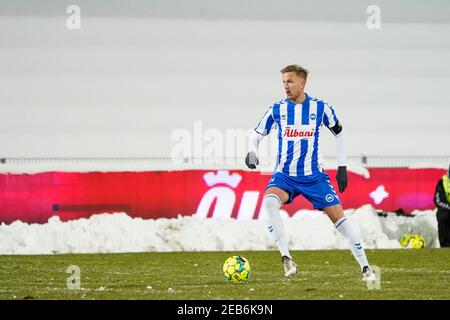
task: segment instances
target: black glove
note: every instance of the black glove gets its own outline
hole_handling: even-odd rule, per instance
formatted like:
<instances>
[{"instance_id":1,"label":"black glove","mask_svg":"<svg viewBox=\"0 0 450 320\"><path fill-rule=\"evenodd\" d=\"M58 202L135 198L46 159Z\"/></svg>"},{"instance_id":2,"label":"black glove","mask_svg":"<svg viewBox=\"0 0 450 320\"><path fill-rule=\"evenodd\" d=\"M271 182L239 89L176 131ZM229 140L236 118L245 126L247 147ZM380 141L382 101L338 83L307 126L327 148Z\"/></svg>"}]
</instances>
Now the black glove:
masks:
<instances>
[{"instance_id":1,"label":"black glove","mask_svg":"<svg viewBox=\"0 0 450 320\"><path fill-rule=\"evenodd\" d=\"M338 184L339 190L341 193L344 192L348 184L348 180L346 166L339 166L338 169L337 173L336 178Z\"/></svg>"},{"instance_id":2,"label":"black glove","mask_svg":"<svg viewBox=\"0 0 450 320\"><path fill-rule=\"evenodd\" d=\"M260 164L259 163L259 161L255 153L253 152L249 152L246 157L245 160L245 162L248 168L252 169L256 169L256 165Z\"/></svg>"}]
</instances>

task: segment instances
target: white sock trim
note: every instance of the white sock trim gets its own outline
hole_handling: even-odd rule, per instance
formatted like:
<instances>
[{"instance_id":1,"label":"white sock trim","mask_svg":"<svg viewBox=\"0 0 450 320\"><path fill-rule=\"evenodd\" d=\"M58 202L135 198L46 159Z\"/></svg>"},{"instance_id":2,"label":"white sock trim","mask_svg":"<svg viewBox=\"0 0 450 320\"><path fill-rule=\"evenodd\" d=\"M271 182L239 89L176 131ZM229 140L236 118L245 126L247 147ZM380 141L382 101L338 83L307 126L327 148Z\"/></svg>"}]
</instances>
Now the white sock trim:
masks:
<instances>
[{"instance_id":1,"label":"white sock trim","mask_svg":"<svg viewBox=\"0 0 450 320\"><path fill-rule=\"evenodd\" d=\"M266 199L272 197L276 199L278 199L276 200L280 203L279 204L281 208L282 203L279 197L275 194L269 194L265 196L264 195L264 199Z\"/></svg>"},{"instance_id":2,"label":"white sock trim","mask_svg":"<svg viewBox=\"0 0 450 320\"><path fill-rule=\"evenodd\" d=\"M338 220L335 224L336 229L346 238L349 243L351 252L356 260L360 266L362 271L364 266L369 265L367 259L360 237L355 233L345 217Z\"/></svg>"},{"instance_id":3,"label":"white sock trim","mask_svg":"<svg viewBox=\"0 0 450 320\"><path fill-rule=\"evenodd\" d=\"M347 220L347 218L345 217L343 217L337 221L336 222L334 225L335 228L338 228L341 224Z\"/></svg>"}]
</instances>

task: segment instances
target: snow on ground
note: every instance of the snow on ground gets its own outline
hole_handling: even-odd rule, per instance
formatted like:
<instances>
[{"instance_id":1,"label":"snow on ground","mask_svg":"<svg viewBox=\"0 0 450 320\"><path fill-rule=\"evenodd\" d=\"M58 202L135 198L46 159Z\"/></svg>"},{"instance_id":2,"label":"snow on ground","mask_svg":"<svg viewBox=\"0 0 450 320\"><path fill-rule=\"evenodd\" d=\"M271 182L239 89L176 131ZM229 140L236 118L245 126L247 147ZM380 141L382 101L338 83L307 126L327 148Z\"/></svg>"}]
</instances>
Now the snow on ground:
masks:
<instances>
[{"instance_id":1,"label":"snow on ground","mask_svg":"<svg viewBox=\"0 0 450 320\"><path fill-rule=\"evenodd\" d=\"M61 222L59 217L54 216L45 224L29 224L17 221L9 225L0 224L0 254L43 254L66 253L97 253L163 251L216 251L225 250L230 251L275 249L272 240L266 230L264 221L254 220L243 221L231 219L227 220L201 219L195 216L180 216L175 219L164 219L146 220L139 218L132 218L124 213L94 215L89 218L65 222ZM369 204L355 210L347 210L346 215L354 228L361 236L366 248L401 248L398 240L405 233L421 234L429 247L438 247L436 218L433 211L415 212L415 217L404 217L391 214L386 217L380 217ZM300 211L284 223L291 241L290 246L293 250L335 249L345 249L348 245L325 215L317 211Z\"/></svg>"}]
</instances>

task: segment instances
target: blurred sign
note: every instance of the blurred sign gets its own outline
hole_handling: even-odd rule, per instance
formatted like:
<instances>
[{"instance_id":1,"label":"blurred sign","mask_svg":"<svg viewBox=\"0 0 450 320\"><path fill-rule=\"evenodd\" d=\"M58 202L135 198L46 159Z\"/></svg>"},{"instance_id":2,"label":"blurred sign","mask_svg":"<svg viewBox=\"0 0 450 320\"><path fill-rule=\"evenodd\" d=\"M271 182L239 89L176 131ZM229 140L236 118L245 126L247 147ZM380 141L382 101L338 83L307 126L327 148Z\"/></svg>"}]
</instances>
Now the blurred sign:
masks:
<instances>
[{"instance_id":1,"label":"blurred sign","mask_svg":"<svg viewBox=\"0 0 450 320\"><path fill-rule=\"evenodd\" d=\"M105 172L77 173L55 172L32 174L0 174L0 222L8 223L18 220L26 222L45 223L51 216L58 215L63 221L89 217L98 213L127 212L131 217L153 218L175 218L179 215L196 215L203 218L221 218L258 219L265 187L271 175L256 172L240 171L218 171L190 170L185 171L117 172ZM446 171L442 169L369 168L370 178L349 172L349 185L346 191L339 195L345 209L357 208L367 203L386 212L401 209L405 211L434 209L433 197L436 184ZM302 209L312 209L311 204L299 195L291 205L281 207L291 215ZM335 170L328 170L332 182L336 190Z\"/></svg>"}]
</instances>

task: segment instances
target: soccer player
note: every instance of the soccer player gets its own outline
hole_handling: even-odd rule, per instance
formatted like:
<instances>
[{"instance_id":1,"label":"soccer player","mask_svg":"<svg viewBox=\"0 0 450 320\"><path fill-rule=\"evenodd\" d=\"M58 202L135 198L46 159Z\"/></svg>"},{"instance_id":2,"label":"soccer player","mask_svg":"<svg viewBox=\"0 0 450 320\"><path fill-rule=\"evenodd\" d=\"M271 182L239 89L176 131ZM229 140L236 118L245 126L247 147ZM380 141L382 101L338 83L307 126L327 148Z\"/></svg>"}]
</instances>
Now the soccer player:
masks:
<instances>
[{"instance_id":1,"label":"soccer player","mask_svg":"<svg viewBox=\"0 0 450 320\"><path fill-rule=\"evenodd\" d=\"M328 174L324 172L318 161L318 152L320 128L324 125L336 136L338 169L336 178L340 192L344 192L347 186L347 177L344 147L344 133L342 125L338 119L334 110L329 104L321 100L311 97L304 92L308 71L299 65L289 65L281 70L284 87L287 98L274 104L268 109L250 137L249 148L245 161L246 165L253 170L259 163L257 155L258 145L263 138L268 134L276 123L278 139L278 153L276 169L266 188L262 205L268 222L268 229L274 240L281 254L286 278L294 275L297 271L297 266L289 252L287 238L279 211L281 205L291 203L295 197L301 194L312 203L315 209L323 210L333 222L335 227L342 235L348 239L352 253L362 269L362 281L373 281L375 277L370 267L360 240L358 236L353 230L344 214L339 198L330 182Z\"/></svg>"}]
</instances>

